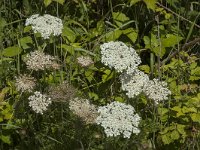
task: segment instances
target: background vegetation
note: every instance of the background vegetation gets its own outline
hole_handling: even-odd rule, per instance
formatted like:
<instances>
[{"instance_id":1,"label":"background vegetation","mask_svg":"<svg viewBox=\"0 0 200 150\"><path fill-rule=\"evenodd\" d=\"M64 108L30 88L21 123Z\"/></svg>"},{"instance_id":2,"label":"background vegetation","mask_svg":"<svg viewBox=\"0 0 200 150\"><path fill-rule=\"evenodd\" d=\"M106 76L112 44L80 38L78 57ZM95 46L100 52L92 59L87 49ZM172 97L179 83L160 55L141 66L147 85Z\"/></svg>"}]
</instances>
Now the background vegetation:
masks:
<instances>
[{"instance_id":1,"label":"background vegetation","mask_svg":"<svg viewBox=\"0 0 200 150\"><path fill-rule=\"evenodd\" d=\"M130 150L139 149L200 149L200 90L199 86L200 80L200 44L200 2L196 0L118 0L0 0L0 97L0 149L4 150L9 149L21 150L25 149L34 150L39 149L43 150L68 149L74 150L76 149L107 150L126 149ZM126 102L134 106L136 110L142 118L140 125L141 132L138 136L132 135L130 139L124 139L121 137L106 138L101 128L94 125L86 125L76 116L71 113L67 103L59 102L53 103L44 115L39 115L30 110L27 100L28 94L22 94L16 91L14 84L16 76L27 72L24 62L22 61L24 56L31 51L44 48L47 53L58 57L61 62L61 69L57 71L50 71L34 73L37 77L38 87L42 92L47 92L50 85L61 83L66 80L78 90L77 95L90 99L91 102L99 106L103 105L114 100L122 102ZM100 63L100 44L110 41L122 41L128 45L134 47L142 59L142 64L139 68L150 76L150 78L158 78L167 82L172 93L170 99L156 106L142 94L133 99L129 99L120 88L119 74ZM25 26L25 20L33 14L49 14L61 18L64 25L63 34L59 37L53 37L49 40L43 40L39 34L34 34L30 28ZM76 58L82 55L88 55L93 59L95 63L89 67L84 68L77 64Z\"/></svg>"}]
</instances>

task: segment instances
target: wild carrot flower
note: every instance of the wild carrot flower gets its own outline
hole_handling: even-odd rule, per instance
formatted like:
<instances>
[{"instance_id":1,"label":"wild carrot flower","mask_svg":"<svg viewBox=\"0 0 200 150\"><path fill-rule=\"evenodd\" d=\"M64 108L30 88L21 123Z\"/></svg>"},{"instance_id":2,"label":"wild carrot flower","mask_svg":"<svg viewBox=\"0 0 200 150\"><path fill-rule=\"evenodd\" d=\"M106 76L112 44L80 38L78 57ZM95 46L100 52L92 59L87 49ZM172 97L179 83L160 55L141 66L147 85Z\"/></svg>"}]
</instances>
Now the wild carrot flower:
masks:
<instances>
[{"instance_id":1,"label":"wild carrot flower","mask_svg":"<svg viewBox=\"0 0 200 150\"><path fill-rule=\"evenodd\" d=\"M107 66L111 68L117 69L116 70L117 72L121 72L126 71L128 75L129 74L133 73L134 71L138 66L141 62L141 60L139 56L133 48L131 47L126 46L123 42L116 42L110 41L112 42L105 43L100 46L101 52L101 62Z\"/></svg>"},{"instance_id":2,"label":"wild carrot flower","mask_svg":"<svg viewBox=\"0 0 200 150\"><path fill-rule=\"evenodd\" d=\"M144 87L143 92L146 94L148 98L154 100L154 101L157 105L160 101L166 100L168 99L168 95L172 94L171 93L171 92L167 87L167 83L163 81L159 81L158 79L154 79L152 80L148 80L150 81L146 83Z\"/></svg>"},{"instance_id":3,"label":"wild carrot flower","mask_svg":"<svg viewBox=\"0 0 200 150\"><path fill-rule=\"evenodd\" d=\"M33 15L29 18L26 19L26 23L25 24L26 26L31 25L34 32L35 33L39 32L44 39L49 39L50 35L53 34L55 36L57 36L61 34L62 32L63 27L62 20L56 17L52 16L48 14L44 14L43 16L39 16L39 14L34 14L36 15Z\"/></svg>"},{"instance_id":4,"label":"wild carrot flower","mask_svg":"<svg viewBox=\"0 0 200 150\"><path fill-rule=\"evenodd\" d=\"M85 67L89 66L94 63L92 59L88 56L81 56L77 58L78 64L79 64L83 67Z\"/></svg>"},{"instance_id":5,"label":"wild carrot flower","mask_svg":"<svg viewBox=\"0 0 200 150\"><path fill-rule=\"evenodd\" d=\"M96 120L96 123L100 125L104 128L104 132L105 132L107 137L113 136L117 136L121 134L123 134L123 137L126 138L130 138L131 134L133 133L138 134L140 131L138 127L140 119L139 115L136 113L135 112L135 108L130 105L126 105L126 104L115 101L105 106L99 107L98 111L99 113L99 115Z\"/></svg>"},{"instance_id":6,"label":"wild carrot flower","mask_svg":"<svg viewBox=\"0 0 200 150\"><path fill-rule=\"evenodd\" d=\"M16 77L16 81L15 84L17 91L20 91L24 92L26 91L31 92L34 88L36 84L35 82L36 80L32 77L28 75L24 74L25 75L21 75L18 77Z\"/></svg>"},{"instance_id":7,"label":"wild carrot flower","mask_svg":"<svg viewBox=\"0 0 200 150\"><path fill-rule=\"evenodd\" d=\"M37 71L39 70L43 70L52 68L54 69L58 69L59 65L56 61L56 58L52 56L48 55L46 55L46 54L42 52L37 50L37 51L32 52L25 57L24 60L26 64L28 69Z\"/></svg>"},{"instance_id":8,"label":"wild carrot flower","mask_svg":"<svg viewBox=\"0 0 200 150\"><path fill-rule=\"evenodd\" d=\"M69 107L71 111L82 119L86 124L90 124L95 123L95 120L98 114L97 112L97 108L94 106L96 105L90 104L89 100L85 99L76 98L71 100L70 99Z\"/></svg>"},{"instance_id":9,"label":"wild carrot flower","mask_svg":"<svg viewBox=\"0 0 200 150\"><path fill-rule=\"evenodd\" d=\"M127 91L126 95L130 98L133 98L141 93L143 90L144 85L149 81L149 79L148 75L145 74L141 71L137 69L131 74L123 73L120 77L121 82L122 86L121 85L122 89L122 90Z\"/></svg>"},{"instance_id":10,"label":"wild carrot flower","mask_svg":"<svg viewBox=\"0 0 200 150\"><path fill-rule=\"evenodd\" d=\"M53 98L52 99L52 101L59 102L64 102L68 101L74 97L76 93L76 89L71 85L67 82L64 82L60 84L55 86L51 86L49 89L48 94L49 92L49 97Z\"/></svg>"},{"instance_id":11,"label":"wild carrot flower","mask_svg":"<svg viewBox=\"0 0 200 150\"><path fill-rule=\"evenodd\" d=\"M51 98L49 98L45 95L41 94L41 93L37 91L33 93L35 94L33 95L28 98L29 100L29 105L33 110L34 111L37 113L43 114L44 112L45 111L46 111L48 106L52 103Z\"/></svg>"}]
</instances>

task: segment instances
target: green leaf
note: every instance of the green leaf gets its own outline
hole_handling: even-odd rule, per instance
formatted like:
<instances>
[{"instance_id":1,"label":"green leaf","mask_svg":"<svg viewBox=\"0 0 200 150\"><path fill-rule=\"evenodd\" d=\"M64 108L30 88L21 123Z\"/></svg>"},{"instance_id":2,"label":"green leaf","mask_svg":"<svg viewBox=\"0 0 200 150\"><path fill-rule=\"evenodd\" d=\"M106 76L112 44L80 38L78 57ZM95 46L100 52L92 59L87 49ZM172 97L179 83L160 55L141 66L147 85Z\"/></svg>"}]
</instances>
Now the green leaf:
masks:
<instances>
[{"instance_id":1,"label":"green leaf","mask_svg":"<svg viewBox=\"0 0 200 150\"><path fill-rule=\"evenodd\" d=\"M198 113L194 113L190 114L190 116L192 120L192 121L197 122L199 122L200 124L200 114Z\"/></svg>"},{"instance_id":2,"label":"green leaf","mask_svg":"<svg viewBox=\"0 0 200 150\"><path fill-rule=\"evenodd\" d=\"M157 0L143 0L147 6L148 9L153 9L151 10L155 11L155 8Z\"/></svg>"},{"instance_id":3,"label":"green leaf","mask_svg":"<svg viewBox=\"0 0 200 150\"><path fill-rule=\"evenodd\" d=\"M128 29L123 30L123 34L125 34L134 44L135 42L136 41L138 36L138 32L132 28L128 28Z\"/></svg>"},{"instance_id":4,"label":"green leaf","mask_svg":"<svg viewBox=\"0 0 200 150\"><path fill-rule=\"evenodd\" d=\"M121 97L115 97L115 99L114 97L115 101L122 102L124 102L124 99Z\"/></svg>"},{"instance_id":5,"label":"green leaf","mask_svg":"<svg viewBox=\"0 0 200 150\"><path fill-rule=\"evenodd\" d=\"M52 0L44 0L45 7L46 7L52 3Z\"/></svg>"},{"instance_id":6,"label":"green leaf","mask_svg":"<svg viewBox=\"0 0 200 150\"><path fill-rule=\"evenodd\" d=\"M89 92L89 98L92 99L96 100L99 99L98 95L97 94L93 92Z\"/></svg>"},{"instance_id":7,"label":"green leaf","mask_svg":"<svg viewBox=\"0 0 200 150\"><path fill-rule=\"evenodd\" d=\"M11 144L10 136L8 136L0 135L0 138L4 143Z\"/></svg>"},{"instance_id":8,"label":"green leaf","mask_svg":"<svg viewBox=\"0 0 200 150\"><path fill-rule=\"evenodd\" d=\"M177 124L177 129L180 134L185 135L186 135L186 133L184 129L185 127L185 125L179 124Z\"/></svg>"},{"instance_id":9,"label":"green leaf","mask_svg":"<svg viewBox=\"0 0 200 150\"><path fill-rule=\"evenodd\" d=\"M30 48L29 44L33 44L32 38L29 36L25 37L24 37L19 40L20 42L20 44L23 49L27 49Z\"/></svg>"},{"instance_id":10,"label":"green leaf","mask_svg":"<svg viewBox=\"0 0 200 150\"><path fill-rule=\"evenodd\" d=\"M66 37L69 44L70 43L74 43L76 39L76 35L75 32L68 27L66 26L64 26L64 28L62 32L62 36Z\"/></svg>"},{"instance_id":11,"label":"green leaf","mask_svg":"<svg viewBox=\"0 0 200 150\"><path fill-rule=\"evenodd\" d=\"M180 42L183 38L179 36L171 34L167 34L166 37L167 38L161 38L161 42L163 47L172 47Z\"/></svg>"},{"instance_id":12,"label":"green leaf","mask_svg":"<svg viewBox=\"0 0 200 150\"><path fill-rule=\"evenodd\" d=\"M91 82L93 79L94 72L91 70L86 70L85 75L88 81Z\"/></svg>"},{"instance_id":13,"label":"green leaf","mask_svg":"<svg viewBox=\"0 0 200 150\"><path fill-rule=\"evenodd\" d=\"M108 41L115 41L116 40L121 36L122 32L121 30L117 29L112 31L111 31L105 34L105 40Z\"/></svg>"},{"instance_id":14,"label":"green leaf","mask_svg":"<svg viewBox=\"0 0 200 150\"><path fill-rule=\"evenodd\" d=\"M66 0L52 0L59 3L63 5L65 1Z\"/></svg>"},{"instance_id":15,"label":"green leaf","mask_svg":"<svg viewBox=\"0 0 200 150\"><path fill-rule=\"evenodd\" d=\"M12 46L14 47L9 47L3 50L2 53L4 56L9 57L13 57L19 55L22 51L22 49L16 46Z\"/></svg>"},{"instance_id":16,"label":"green leaf","mask_svg":"<svg viewBox=\"0 0 200 150\"><path fill-rule=\"evenodd\" d=\"M75 51L75 48L73 46L65 45L67 44L62 44L62 47L65 53L66 56L68 52L69 53L72 55L74 55Z\"/></svg>"},{"instance_id":17,"label":"green leaf","mask_svg":"<svg viewBox=\"0 0 200 150\"><path fill-rule=\"evenodd\" d=\"M131 6L140 1L142 0L130 0L130 6Z\"/></svg>"},{"instance_id":18,"label":"green leaf","mask_svg":"<svg viewBox=\"0 0 200 150\"><path fill-rule=\"evenodd\" d=\"M170 144L172 141L170 135L171 134L163 134L165 135L161 135L161 138L164 144Z\"/></svg>"},{"instance_id":19,"label":"green leaf","mask_svg":"<svg viewBox=\"0 0 200 150\"><path fill-rule=\"evenodd\" d=\"M138 67L140 68L139 69L148 74L150 73L150 67L147 65L142 65Z\"/></svg>"},{"instance_id":20,"label":"green leaf","mask_svg":"<svg viewBox=\"0 0 200 150\"><path fill-rule=\"evenodd\" d=\"M108 81L113 78L114 74L115 73L110 71L112 70L107 69L105 70L104 71L105 74L102 75L102 80L105 84L106 81Z\"/></svg>"},{"instance_id":21,"label":"green leaf","mask_svg":"<svg viewBox=\"0 0 200 150\"><path fill-rule=\"evenodd\" d=\"M178 140L180 137L180 135L178 131L176 130L174 130L172 131L170 137L171 135L171 139L176 140Z\"/></svg>"},{"instance_id":22,"label":"green leaf","mask_svg":"<svg viewBox=\"0 0 200 150\"><path fill-rule=\"evenodd\" d=\"M5 27L7 23L5 19L0 17L0 30L1 30Z\"/></svg>"},{"instance_id":23,"label":"green leaf","mask_svg":"<svg viewBox=\"0 0 200 150\"><path fill-rule=\"evenodd\" d=\"M120 12L113 12L112 14L114 22L115 22L118 27L120 27L126 22L130 20L126 15Z\"/></svg>"}]
</instances>

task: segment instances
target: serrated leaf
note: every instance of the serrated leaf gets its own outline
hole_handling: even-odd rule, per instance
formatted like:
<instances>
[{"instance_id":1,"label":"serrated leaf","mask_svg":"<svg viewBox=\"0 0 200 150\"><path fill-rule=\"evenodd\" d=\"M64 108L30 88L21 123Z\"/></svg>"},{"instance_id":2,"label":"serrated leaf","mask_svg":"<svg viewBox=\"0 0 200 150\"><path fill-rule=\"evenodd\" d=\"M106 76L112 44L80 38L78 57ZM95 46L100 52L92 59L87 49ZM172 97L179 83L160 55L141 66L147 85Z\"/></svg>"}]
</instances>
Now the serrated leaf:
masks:
<instances>
[{"instance_id":1,"label":"serrated leaf","mask_svg":"<svg viewBox=\"0 0 200 150\"><path fill-rule=\"evenodd\" d=\"M121 36L122 32L121 30L117 29L112 31L111 31L105 34L105 40L108 41L115 41L116 40Z\"/></svg>"},{"instance_id":2,"label":"serrated leaf","mask_svg":"<svg viewBox=\"0 0 200 150\"><path fill-rule=\"evenodd\" d=\"M113 12L112 14L114 22L115 22L118 27L120 27L126 22L130 20L126 15L120 12Z\"/></svg>"},{"instance_id":3,"label":"serrated leaf","mask_svg":"<svg viewBox=\"0 0 200 150\"><path fill-rule=\"evenodd\" d=\"M157 0L143 0L147 6L148 9L153 9L151 10L155 11L155 8Z\"/></svg>"},{"instance_id":4,"label":"serrated leaf","mask_svg":"<svg viewBox=\"0 0 200 150\"><path fill-rule=\"evenodd\" d=\"M180 42L183 38L179 36L171 34L167 34L166 37L167 38L161 38L161 42L163 47L172 47Z\"/></svg>"},{"instance_id":5,"label":"serrated leaf","mask_svg":"<svg viewBox=\"0 0 200 150\"><path fill-rule=\"evenodd\" d=\"M135 42L136 41L138 36L138 32L132 28L128 28L128 29L123 30L123 34L125 34L134 44Z\"/></svg>"},{"instance_id":6,"label":"serrated leaf","mask_svg":"<svg viewBox=\"0 0 200 150\"><path fill-rule=\"evenodd\" d=\"M192 120L192 121L196 122L200 122L200 114L198 113L193 113L191 114L190 115L190 116Z\"/></svg>"},{"instance_id":7,"label":"serrated leaf","mask_svg":"<svg viewBox=\"0 0 200 150\"><path fill-rule=\"evenodd\" d=\"M31 47L28 45L33 43L33 42L31 37L29 36L25 37L24 37L19 40L20 42L20 44L23 49L27 49Z\"/></svg>"},{"instance_id":8,"label":"serrated leaf","mask_svg":"<svg viewBox=\"0 0 200 150\"><path fill-rule=\"evenodd\" d=\"M186 135L186 133L184 129L185 127L185 125L179 124L177 124L177 129L180 134L185 135Z\"/></svg>"},{"instance_id":9,"label":"serrated leaf","mask_svg":"<svg viewBox=\"0 0 200 150\"><path fill-rule=\"evenodd\" d=\"M171 139L176 140L178 140L180 137L180 135L178 131L176 130L174 130L172 131L170 137L171 135Z\"/></svg>"},{"instance_id":10,"label":"serrated leaf","mask_svg":"<svg viewBox=\"0 0 200 150\"><path fill-rule=\"evenodd\" d=\"M44 0L45 7L46 7L52 3L52 0Z\"/></svg>"},{"instance_id":11,"label":"serrated leaf","mask_svg":"<svg viewBox=\"0 0 200 150\"><path fill-rule=\"evenodd\" d=\"M13 57L19 55L22 51L22 49L16 46L11 46L13 47L9 47L3 50L2 53L4 56L9 57Z\"/></svg>"},{"instance_id":12,"label":"serrated leaf","mask_svg":"<svg viewBox=\"0 0 200 150\"><path fill-rule=\"evenodd\" d=\"M161 138L164 144L170 144L172 141L169 134L165 134L161 136Z\"/></svg>"},{"instance_id":13,"label":"serrated leaf","mask_svg":"<svg viewBox=\"0 0 200 150\"><path fill-rule=\"evenodd\" d=\"M76 35L75 32L68 27L66 26L65 25L62 32L62 36L66 37L66 38L69 44L70 43L74 43L76 39Z\"/></svg>"}]
</instances>

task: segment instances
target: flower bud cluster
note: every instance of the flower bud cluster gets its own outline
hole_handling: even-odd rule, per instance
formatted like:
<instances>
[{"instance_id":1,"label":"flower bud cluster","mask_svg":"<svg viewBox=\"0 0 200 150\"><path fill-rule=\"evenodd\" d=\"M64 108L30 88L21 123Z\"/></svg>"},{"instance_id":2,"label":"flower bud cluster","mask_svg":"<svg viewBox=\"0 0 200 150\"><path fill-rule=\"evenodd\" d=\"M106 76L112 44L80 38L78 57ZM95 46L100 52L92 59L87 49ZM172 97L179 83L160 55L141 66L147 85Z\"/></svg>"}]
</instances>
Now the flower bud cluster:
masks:
<instances>
[{"instance_id":1,"label":"flower bud cluster","mask_svg":"<svg viewBox=\"0 0 200 150\"><path fill-rule=\"evenodd\" d=\"M25 92L28 91L26 92L31 92L34 88L36 84L35 82L36 80L32 77L25 74L23 75L18 76L20 77L16 77L16 81L15 84L17 91Z\"/></svg>"},{"instance_id":2,"label":"flower bud cluster","mask_svg":"<svg viewBox=\"0 0 200 150\"><path fill-rule=\"evenodd\" d=\"M59 68L59 64L56 62L56 58L52 56L44 54L42 51L37 51L39 50L32 52L25 57L24 59L28 69L37 71L40 70L51 69L49 68L57 69Z\"/></svg>"},{"instance_id":3,"label":"flower bud cluster","mask_svg":"<svg viewBox=\"0 0 200 150\"><path fill-rule=\"evenodd\" d=\"M126 105L126 104L115 101L105 106L99 107L98 111L99 113L99 115L96 120L96 123L102 126L103 127L107 137L113 136L117 136L121 134L122 134L124 138L130 138L131 134L133 133L137 134L140 133L140 129L138 127L140 119L141 119L138 114L135 113L135 108L130 105Z\"/></svg>"},{"instance_id":4,"label":"flower bud cluster","mask_svg":"<svg viewBox=\"0 0 200 150\"><path fill-rule=\"evenodd\" d=\"M77 58L78 64L79 64L83 67L85 67L89 66L94 63L92 59L88 56L81 56Z\"/></svg>"},{"instance_id":5,"label":"flower bud cluster","mask_svg":"<svg viewBox=\"0 0 200 150\"><path fill-rule=\"evenodd\" d=\"M41 36L45 39L49 39L51 34L54 34L52 35L57 36L61 34L62 33L63 25L62 20L56 17L52 16L48 14L44 14L43 16L39 16L39 14L34 14L36 15L32 15L30 18L26 19L26 23L25 24L26 26L31 25L34 32L35 33L39 33L37 32L41 33Z\"/></svg>"},{"instance_id":6,"label":"flower bud cluster","mask_svg":"<svg viewBox=\"0 0 200 150\"><path fill-rule=\"evenodd\" d=\"M96 119L98 115L96 106L92 104L90 104L89 100L85 99L76 98L71 100L70 99L69 107L71 111L82 119L86 124L90 124L95 123L95 119Z\"/></svg>"}]
</instances>

